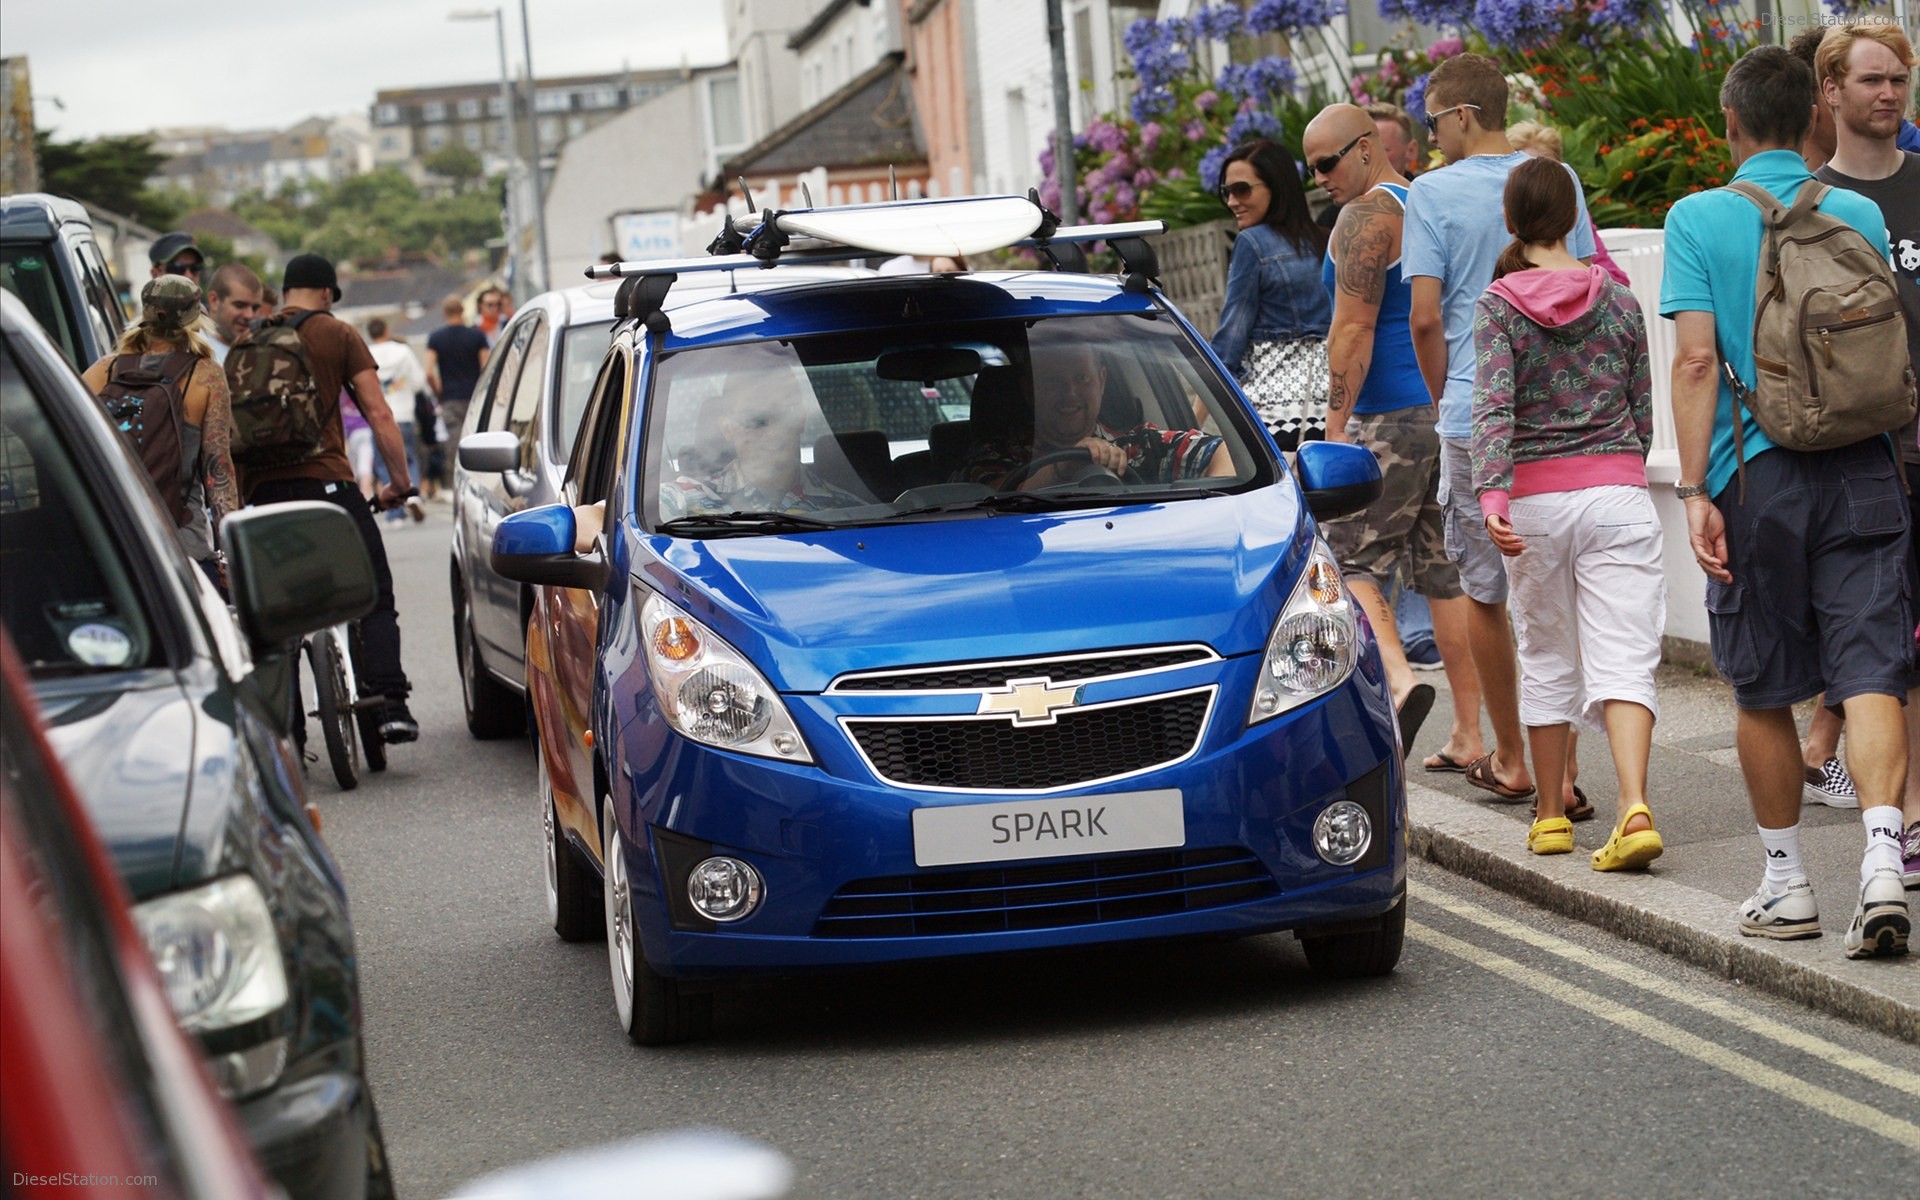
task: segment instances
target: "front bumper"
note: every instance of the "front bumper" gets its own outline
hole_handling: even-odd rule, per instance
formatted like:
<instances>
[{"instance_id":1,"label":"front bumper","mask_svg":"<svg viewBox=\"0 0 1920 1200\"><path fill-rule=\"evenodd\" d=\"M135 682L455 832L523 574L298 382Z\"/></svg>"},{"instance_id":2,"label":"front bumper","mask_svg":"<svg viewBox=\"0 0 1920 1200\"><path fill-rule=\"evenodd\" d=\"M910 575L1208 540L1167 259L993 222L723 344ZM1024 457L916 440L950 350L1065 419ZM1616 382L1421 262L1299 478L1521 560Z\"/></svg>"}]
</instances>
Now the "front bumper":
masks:
<instances>
[{"instance_id":1,"label":"front bumper","mask_svg":"<svg viewBox=\"0 0 1920 1200\"><path fill-rule=\"evenodd\" d=\"M1237 848L1255 857L1273 884L1261 898L1188 911L1043 928L889 937L825 937L818 922L838 891L856 881L937 874L915 864L911 812L925 805L972 804L1018 798L1002 794L907 790L879 782L835 727L831 700L788 699L820 762L808 767L721 752L660 731L644 714L623 732L615 805L630 857L636 921L647 960L662 975L692 977L863 964L1172 937L1253 934L1366 920L1386 913L1404 893L1406 863L1405 787L1389 696L1372 653L1345 684L1306 706L1248 729L1240 699L1251 694L1251 659L1216 664L1220 696L1195 754L1180 763L1096 788L1048 792L1049 796L1179 789L1188 848ZM750 862L766 882L766 901L750 916L724 927L698 920L678 898L686 866L705 853L727 854ZM1330 867L1312 849L1312 823L1327 803L1374 794L1376 849L1351 868ZM1074 858L988 864L992 868L1071 863ZM661 746L650 761L626 760L625 750Z\"/></svg>"},{"instance_id":2,"label":"front bumper","mask_svg":"<svg viewBox=\"0 0 1920 1200\"><path fill-rule=\"evenodd\" d=\"M368 1193L370 1097L362 1080L345 1072L329 1072L286 1083L236 1106L241 1123L265 1170L286 1190L291 1200L359 1200Z\"/></svg>"}]
</instances>

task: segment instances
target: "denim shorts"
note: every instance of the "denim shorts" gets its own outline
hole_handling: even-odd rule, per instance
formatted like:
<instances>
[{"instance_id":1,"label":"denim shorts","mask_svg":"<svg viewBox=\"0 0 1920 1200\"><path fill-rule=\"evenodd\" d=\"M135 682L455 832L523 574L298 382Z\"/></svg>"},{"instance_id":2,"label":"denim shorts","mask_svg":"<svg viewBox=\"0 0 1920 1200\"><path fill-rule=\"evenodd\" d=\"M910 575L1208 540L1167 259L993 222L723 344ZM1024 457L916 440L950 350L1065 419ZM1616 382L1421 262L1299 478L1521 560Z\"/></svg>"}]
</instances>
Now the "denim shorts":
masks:
<instances>
[{"instance_id":1,"label":"denim shorts","mask_svg":"<svg viewBox=\"0 0 1920 1200\"><path fill-rule=\"evenodd\" d=\"M1726 522L1728 584L1707 580L1706 602L1714 665L1734 686L1736 702L1746 709L1780 709L1825 692L1830 707L1863 693L1905 696L1912 678L1914 642L1909 505L1886 438L1874 438L1851 446L1816 453L1772 449L1746 461L1745 503L1737 475L1713 500Z\"/></svg>"}]
</instances>

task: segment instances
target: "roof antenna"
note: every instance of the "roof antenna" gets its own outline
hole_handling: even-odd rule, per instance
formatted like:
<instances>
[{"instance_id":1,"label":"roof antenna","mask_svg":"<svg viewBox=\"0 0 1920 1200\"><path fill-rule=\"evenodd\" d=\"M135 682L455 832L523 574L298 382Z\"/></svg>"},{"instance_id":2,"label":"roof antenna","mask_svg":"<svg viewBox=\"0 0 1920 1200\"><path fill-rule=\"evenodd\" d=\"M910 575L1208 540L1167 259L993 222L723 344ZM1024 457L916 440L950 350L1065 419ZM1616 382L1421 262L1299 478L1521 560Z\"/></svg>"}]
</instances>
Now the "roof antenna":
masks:
<instances>
[{"instance_id":1,"label":"roof antenna","mask_svg":"<svg viewBox=\"0 0 1920 1200\"><path fill-rule=\"evenodd\" d=\"M809 189L805 181L801 179L799 186L807 208L814 209L815 205Z\"/></svg>"},{"instance_id":2,"label":"roof antenna","mask_svg":"<svg viewBox=\"0 0 1920 1200\"><path fill-rule=\"evenodd\" d=\"M889 181L892 201L897 201L900 199L897 179L895 175L894 163L888 163L889 171Z\"/></svg>"},{"instance_id":3,"label":"roof antenna","mask_svg":"<svg viewBox=\"0 0 1920 1200\"><path fill-rule=\"evenodd\" d=\"M744 176L739 176L737 181L749 212L753 211L755 207L751 194Z\"/></svg>"}]
</instances>

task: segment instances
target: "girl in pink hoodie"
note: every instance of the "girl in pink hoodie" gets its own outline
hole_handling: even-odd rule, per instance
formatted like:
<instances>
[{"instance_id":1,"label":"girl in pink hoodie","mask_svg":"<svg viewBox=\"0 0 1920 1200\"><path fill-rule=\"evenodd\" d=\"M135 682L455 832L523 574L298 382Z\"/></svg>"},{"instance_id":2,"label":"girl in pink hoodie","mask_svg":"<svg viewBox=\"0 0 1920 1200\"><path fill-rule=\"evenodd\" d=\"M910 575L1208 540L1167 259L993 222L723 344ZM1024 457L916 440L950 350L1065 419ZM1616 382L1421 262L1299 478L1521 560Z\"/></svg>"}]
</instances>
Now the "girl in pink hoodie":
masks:
<instances>
[{"instance_id":1,"label":"girl in pink hoodie","mask_svg":"<svg viewBox=\"0 0 1920 1200\"><path fill-rule=\"evenodd\" d=\"M1645 802L1665 601L1661 530L1647 488L1644 463L1652 440L1651 393L1644 318L1631 292L1598 267L1583 266L1565 247L1578 213L1573 181L1564 168L1541 158L1513 170L1503 193L1508 226L1516 237L1500 258L1494 281L1476 305L1473 482L1491 537L1506 558L1521 677L1521 713L1539 779L1563 774L1571 724L1606 728L1619 781L1617 817L1610 838L1591 858L1596 871L1643 868L1665 848ZM1536 854L1571 853L1574 835L1557 788L1541 794L1527 845Z\"/></svg>"}]
</instances>

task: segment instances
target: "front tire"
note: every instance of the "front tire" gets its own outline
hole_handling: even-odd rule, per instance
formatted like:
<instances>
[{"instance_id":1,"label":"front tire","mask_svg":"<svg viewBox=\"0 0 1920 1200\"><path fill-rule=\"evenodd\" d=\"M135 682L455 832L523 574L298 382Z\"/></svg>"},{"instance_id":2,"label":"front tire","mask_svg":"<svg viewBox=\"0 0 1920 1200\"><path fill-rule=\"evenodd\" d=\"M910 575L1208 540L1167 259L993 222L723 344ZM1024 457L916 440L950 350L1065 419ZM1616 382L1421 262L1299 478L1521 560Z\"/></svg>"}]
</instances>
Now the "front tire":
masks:
<instances>
[{"instance_id":1,"label":"front tire","mask_svg":"<svg viewBox=\"0 0 1920 1200\"><path fill-rule=\"evenodd\" d=\"M470 733L476 740L492 740L517 735L523 731L525 709L521 698L493 677L481 661L472 627L470 609L462 593L456 600L456 644L466 723Z\"/></svg>"},{"instance_id":2,"label":"front tire","mask_svg":"<svg viewBox=\"0 0 1920 1200\"><path fill-rule=\"evenodd\" d=\"M1302 937L1301 944L1309 965L1318 974L1329 979L1346 979L1383 976L1393 971L1402 952L1405 931L1407 902L1404 894L1399 902L1383 916L1378 930Z\"/></svg>"},{"instance_id":3,"label":"front tire","mask_svg":"<svg viewBox=\"0 0 1920 1200\"><path fill-rule=\"evenodd\" d=\"M711 1030L712 995L684 993L678 980L659 975L647 963L640 947L633 907L625 844L610 806L602 802L606 880L603 889L607 941L617 1017L632 1042L644 1046L661 1046L703 1036Z\"/></svg>"},{"instance_id":4,"label":"front tire","mask_svg":"<svg viewBox=\"0 0 1920 1200\"><path fill-rule=\"evenodd\" d=\"M560 828L544 753L537 748L539 802L541 807L545 859L545 893L550 921L561 940L572 943L597 940L605 934L605 912L599 887L591 872L568 843Z\"/></svg>"},{"instance_id":5,"label":"front tire","mask_svg":"<svg viewBox=\"0 0 1920 1200\"><path fill-rule=\"evenodd\" d=\"M315 686L316 710L331 768L341 790L353 790L358 784L356 718L350 704L344 664L340 661L338 644L328 631L323 631L308 641L308 656Z\"/></svg>"}]
</instances>

